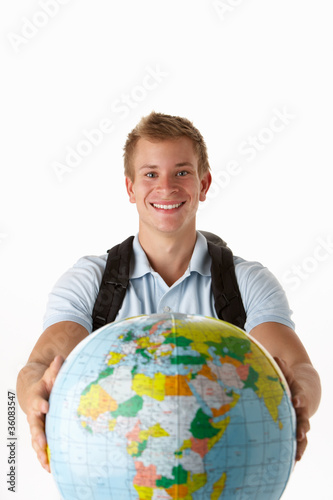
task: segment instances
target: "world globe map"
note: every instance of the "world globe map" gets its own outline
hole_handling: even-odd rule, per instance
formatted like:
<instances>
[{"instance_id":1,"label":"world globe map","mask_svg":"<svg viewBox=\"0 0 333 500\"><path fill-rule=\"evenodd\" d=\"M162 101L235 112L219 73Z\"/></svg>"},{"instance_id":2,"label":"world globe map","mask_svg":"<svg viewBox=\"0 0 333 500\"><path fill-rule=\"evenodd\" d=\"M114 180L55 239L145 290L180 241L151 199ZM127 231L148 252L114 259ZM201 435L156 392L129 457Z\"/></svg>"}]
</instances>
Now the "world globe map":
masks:
<instances>
[{"instance_id":1,"label":"world globe map","mask_svg":"<svg viewBox=\"0 0 333 500\"><path fill-rule=\"evenodd\" d=\"M112 499L167 500L171 499L196 500L238 499L271 500L280 499L293 469L296 447L295 435L296 431L295 415L286 381L274 361L264 349L242 330L220 320L199 315L170 314L141 316L109 324L89 336L72 351L61 368L50 396L50 409L45 423L51 470L63 500Z\"/></svg>"}]
</instances>

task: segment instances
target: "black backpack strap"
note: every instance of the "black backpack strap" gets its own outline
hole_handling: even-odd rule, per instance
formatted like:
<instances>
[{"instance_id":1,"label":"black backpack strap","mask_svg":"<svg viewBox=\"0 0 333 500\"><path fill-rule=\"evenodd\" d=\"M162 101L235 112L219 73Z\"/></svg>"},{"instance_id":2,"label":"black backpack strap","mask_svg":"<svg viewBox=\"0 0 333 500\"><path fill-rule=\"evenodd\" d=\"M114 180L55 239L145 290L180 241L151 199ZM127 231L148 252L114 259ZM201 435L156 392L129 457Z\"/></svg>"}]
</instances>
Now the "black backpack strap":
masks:
<instances>
[{"instance_id":1,"label":"black backpack strap","mask_svg":"<svg viewBox=\"0 0 333 500\"><path fill-rule=\"evenodd\" d=\"M221 238L212 233L199 231L207 238L208 250L212 260L211 270L212 280L212 289L215 301L215 307L217 315L221 319L244 329L246 319L246 315L238 285L236 278L232 252ZM93 321L93 331L115 320L115 319L124 299L129 281L130 260L132 255L133 235L123 242L108 251L108 257L100 288L95 304L92 315Z\"/></svg>"},{"instance_id":2,"label":"black backpack strap","mask_svg":"<svg viewBox=\"0 0 333 500\"><path fill-rule=\"evenodd\" d=\"M108 257L105 269L99 291L92 314L93 324L93 331L115 320L115 319L124 299L129 280L130 258L131 260L133 242L134 236L131 236L120 244L115 246L108 251Z\"/></svg>"},{"instance_id":3,"label":"black backpack strap","mask_svg":"<svg viewBox=\"0 0 333 500\"><path fill-rule=\"evenodd\" d=\"M211 268L212 284L212 289L215 301L215 306L216 312L219 318L243 329L246 321L246 314L239 289L236 277L232 251L227 246L225 242L220 238L212 233L200 231L206 237L208 245L208 251L212 260Z\"/></svg>"}]
</instances>

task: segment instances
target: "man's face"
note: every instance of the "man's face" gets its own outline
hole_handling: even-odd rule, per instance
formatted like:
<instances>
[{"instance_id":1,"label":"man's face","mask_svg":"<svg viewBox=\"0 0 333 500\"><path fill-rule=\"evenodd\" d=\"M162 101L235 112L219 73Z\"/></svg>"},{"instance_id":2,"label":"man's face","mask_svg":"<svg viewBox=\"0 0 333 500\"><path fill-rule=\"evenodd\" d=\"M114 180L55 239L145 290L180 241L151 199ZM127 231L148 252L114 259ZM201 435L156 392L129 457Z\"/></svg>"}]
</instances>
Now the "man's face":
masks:
<instances>
[{"instance_id":1,"label":"man's face","mask_svg":"<svg viewBox=\"0 0 333 500\"><path fill-rule=\"evenodd\" d=\"M191 140L185 137L175 140L167 140L152 142L142 138L137 142L133 160L133 172L134 180L126 179L126 185L129 196L130 202L136 203L139 216L139 232L147 231L149 235L156 231L171 234L177 234L178 232L195 229L195 219L199 201L204 201L211 182L211 177L209 171L200 178L198 172L198 160Z\"/></svg>"}]
</instances>

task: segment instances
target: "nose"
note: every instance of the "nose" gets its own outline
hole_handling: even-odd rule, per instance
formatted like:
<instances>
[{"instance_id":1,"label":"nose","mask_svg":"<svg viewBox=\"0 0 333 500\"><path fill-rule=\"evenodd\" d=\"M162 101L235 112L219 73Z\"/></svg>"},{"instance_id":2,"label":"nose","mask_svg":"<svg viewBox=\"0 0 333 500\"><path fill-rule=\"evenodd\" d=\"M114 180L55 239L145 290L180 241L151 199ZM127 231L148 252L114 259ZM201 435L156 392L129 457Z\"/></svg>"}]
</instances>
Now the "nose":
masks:
<instances>
[{"instance_id":1,"label":"nose","mask_svg":"<svg viewBox=\"0 0 333 500\"><path fill-rule=\"evenodd\" d=\"M173 175L160 175L159 178L157 189L160 193L164 193L169 194L174 193L179 191L179 187L177 182L177 178Z\"/></svg>"}]
</instances>

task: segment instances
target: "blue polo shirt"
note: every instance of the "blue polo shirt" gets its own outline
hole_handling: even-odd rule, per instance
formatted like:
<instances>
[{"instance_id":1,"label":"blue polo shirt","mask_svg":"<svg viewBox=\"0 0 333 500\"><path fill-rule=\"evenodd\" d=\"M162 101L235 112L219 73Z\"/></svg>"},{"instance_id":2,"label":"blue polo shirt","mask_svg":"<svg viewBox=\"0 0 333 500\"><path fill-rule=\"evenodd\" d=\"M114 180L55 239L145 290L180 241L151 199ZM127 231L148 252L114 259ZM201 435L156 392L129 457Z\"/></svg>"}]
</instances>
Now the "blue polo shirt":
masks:
<instances>
[{"instance_id":1,"label":"blue polo shirt","mask_svg":"<svg viewBox=\"0 0 333 500\"><path fill-rule=\"evenodd\" d=\"M201 233L197 232L197 239L190 263L184 275L170 287L164 281L152 268L139 242L138 235L134 238L128 288L123 303L116 320L139 315L168 312L178 312L188 314L198 314L217 318L211 286L211 259L208 253L207 240ZM94 256L83 257L70 269L61 276L49 295L44 321L44 329L59 321L74 321L85 327L90 334L92 330L92 313L106 264L107 254L98 257ZM245 329L248 333L258 324L269 321L281 323L294 329L295 325L291 319L291 311L284 291L278 281L270 271L259 263L247 261L238 257L234 257L236 276L247 317Z\"/></svg>"}]
</instances>

